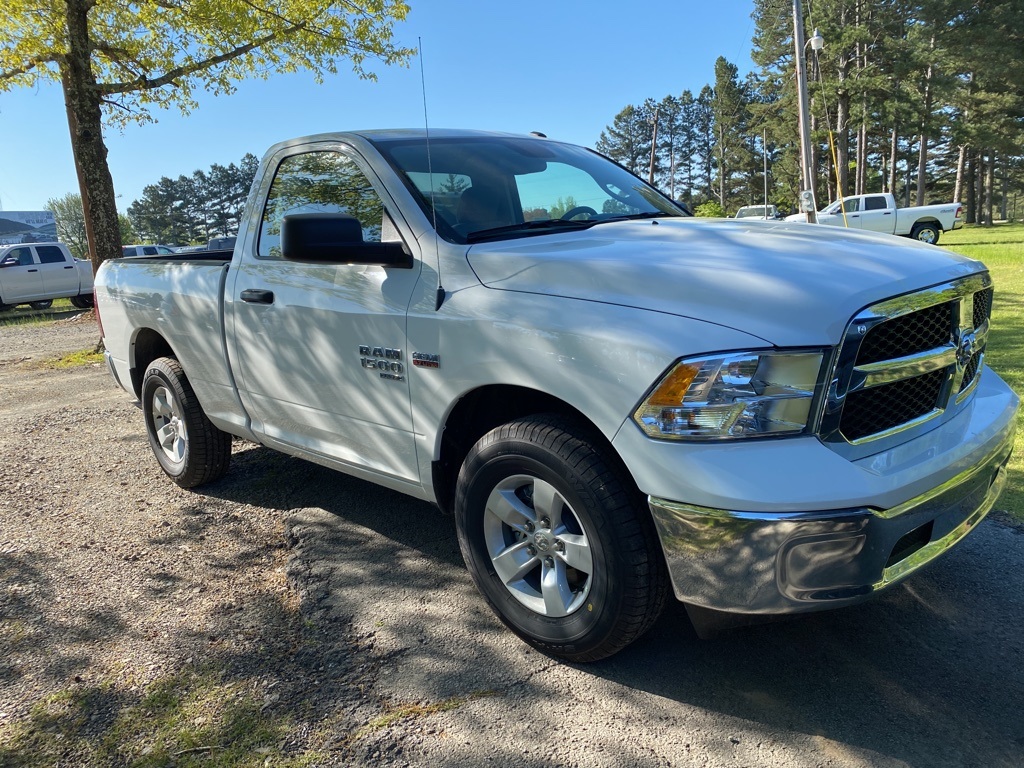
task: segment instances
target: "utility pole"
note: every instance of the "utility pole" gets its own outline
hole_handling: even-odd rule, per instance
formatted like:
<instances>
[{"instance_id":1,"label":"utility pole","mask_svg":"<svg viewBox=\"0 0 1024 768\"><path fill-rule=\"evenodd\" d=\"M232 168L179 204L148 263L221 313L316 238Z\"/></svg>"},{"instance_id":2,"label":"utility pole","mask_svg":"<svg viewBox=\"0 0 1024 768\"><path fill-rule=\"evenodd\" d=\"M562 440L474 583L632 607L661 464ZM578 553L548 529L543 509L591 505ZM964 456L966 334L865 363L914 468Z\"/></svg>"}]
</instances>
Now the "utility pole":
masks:
<instances>
[{"instance_id":1,"label":"utility pole","mask_svg":"<svg viewBox=\"0 0 1024 768\"><path fill-rule=\"evenodd\" d=\"M814 178L811 159L810 122L806 74L805 43L802 6L800 0L793 0L795 60L796 64L797 84L799 95L799 123L801 142L801 175L802 179L801 206L805 211L808 223L816 223L816 202L814 194Z\"/></svg>"}]
</instances>

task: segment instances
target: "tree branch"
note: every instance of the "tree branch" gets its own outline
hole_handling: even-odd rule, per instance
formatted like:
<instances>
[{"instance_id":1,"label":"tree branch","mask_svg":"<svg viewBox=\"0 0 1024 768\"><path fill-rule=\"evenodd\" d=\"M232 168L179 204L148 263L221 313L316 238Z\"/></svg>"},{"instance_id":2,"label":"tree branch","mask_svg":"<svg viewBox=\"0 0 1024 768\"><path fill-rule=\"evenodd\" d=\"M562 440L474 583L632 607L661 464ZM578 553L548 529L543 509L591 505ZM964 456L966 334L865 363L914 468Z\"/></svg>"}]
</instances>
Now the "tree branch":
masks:
<instances>
[{"instance_id":1,"label":"tree branch","mask_svg":"<svg viewBox=\"0 0 1024 768\"><path fill-rule=\"evenodd\" d=\"M14 78L32 71L41 65L48 63L56 63L60 61L62 57L57 54L50 53L45 55L33 57L21 66L10 70L0 72L0 81L8 80Z\"/></svg>"},{"instance_id":2,"label":"tree branch","mask_svg":"<svg viewBox=\"0 0 1024 768\"><path fill-rule=\"evenodd\" d=\"M159 88L172 83L178 78L205 70L240 57L274 40L294 34L306 26L303 22L292 26L285 30L267 35L243 46L239 46L223 54L172 69L160 76L153 78L142 76L131 82L100 84L97 90L101 95L107 95Z\"/></svg>"}]
</instances>

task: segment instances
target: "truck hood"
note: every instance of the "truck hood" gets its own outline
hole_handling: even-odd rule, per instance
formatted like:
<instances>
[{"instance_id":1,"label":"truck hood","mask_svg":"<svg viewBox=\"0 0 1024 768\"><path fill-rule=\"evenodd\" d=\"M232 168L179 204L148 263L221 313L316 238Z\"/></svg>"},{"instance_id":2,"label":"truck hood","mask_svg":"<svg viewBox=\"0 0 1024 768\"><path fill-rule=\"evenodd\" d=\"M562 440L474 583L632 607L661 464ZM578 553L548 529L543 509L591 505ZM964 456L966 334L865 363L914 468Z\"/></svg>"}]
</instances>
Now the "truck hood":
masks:
<instances>
[{"instance_id":1,"label":"truck hood","mask_svg":"<svg viewBox=\"0 0 1024 768\"><path fill-rule=\"evenodd\" d=\"M894 236L843 231L836 228L774 222L681 218L602 223L584 231L473 245L468 252L469 263L482 283L492 289L535 293L626 306L698 319L753 334L776 346L833 345L839 342L850 318L861 309L881 300L985 270L981 263L941 249Z\"/></svg>"}]
</instances>

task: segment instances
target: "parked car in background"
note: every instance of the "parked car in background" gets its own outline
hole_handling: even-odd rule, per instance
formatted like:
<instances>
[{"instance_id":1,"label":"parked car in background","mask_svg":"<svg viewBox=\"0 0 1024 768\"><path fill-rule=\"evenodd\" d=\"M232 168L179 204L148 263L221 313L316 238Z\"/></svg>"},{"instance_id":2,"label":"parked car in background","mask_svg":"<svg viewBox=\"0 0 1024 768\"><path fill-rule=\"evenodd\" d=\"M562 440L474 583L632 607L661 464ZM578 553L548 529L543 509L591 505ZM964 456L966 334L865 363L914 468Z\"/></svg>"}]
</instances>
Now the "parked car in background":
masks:
<instances>
[{"instance_id":1,"label":"parked car in background","mask_svg":"<svg viewBox=\"0 0 1024 768\"><path fill-rule=\"evenodd\" d=\"M740 207L735 216L736 219L749 218L753 218L765 220L777 220L783 218L775 205L752 205Z\"/></svg>"},{"instance_id":2,"label":"parked car in background","mask_svg":"<svg viewBox=\"0 0 1024 768\"><path fill-rule=\"evenodd\" d=\"M904 236L931 244L937 243L941 232L953 230L963 226L962 207L958 202L926 206L918 206L898 209L893 195L888 192L847 197L831 204L817 214L817 223ZM807 221L804 212L787 217L785 221Z\"/></svg>"},{"instance_id":3,"label":"parked car in background","mask_svg":"<svg viewBox=\"0 0 1024 768\"><path fill-rule=\"evenodd\" d=\"M210 239L207 246L207 251L226 250L230 250L234 248L236 241L236 236L229 236L227 237L221 237Z\"/></svg>"},{"instance_id":4,"label":"parked car in background","mask_svg":"<svg viewBox=\"0 0 1024 768\"><path fill-rule=\"evenodd\" d=\"M175 249L170 246L158 244L133 244L131 245L126 245L122 247L122 256L125 257L149 255L165 255L174 253Z\"/></svg>"},{"instance_id":5,"label":"parked car in background","mask_svg":"<svg viewBox=\"0 0 1024 768\"><path fill-rule=\"evenodd\" d=\"M48 243L22 244L0 247L0 310L18 304L28 304L35 309L48 309L55 298L69 298L74 306L83 309L93 306L93 277L91 262L75 259L65 244L52 242Z\"/></svg>"}]
</instances>

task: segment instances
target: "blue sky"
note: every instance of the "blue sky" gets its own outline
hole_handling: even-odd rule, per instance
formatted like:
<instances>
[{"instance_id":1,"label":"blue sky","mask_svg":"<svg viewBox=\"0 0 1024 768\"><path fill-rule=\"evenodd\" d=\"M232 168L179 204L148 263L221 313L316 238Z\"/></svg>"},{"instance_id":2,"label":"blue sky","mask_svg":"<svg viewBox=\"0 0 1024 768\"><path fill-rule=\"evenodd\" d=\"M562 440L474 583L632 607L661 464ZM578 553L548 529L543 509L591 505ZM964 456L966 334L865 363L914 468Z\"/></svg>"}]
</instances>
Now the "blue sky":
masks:
<instances>
[{"instance_id":1,"label":"blue sky","mask_svg":"<svg viewBox=\"0 0 1024 768\"><path fill-rule=\"evenodd\" d=\"M537 129L554 138L593 147L603 129L625 105L701 87L712 80L714 60L721 54L739 67L741 76L754 67L749 59L753 2L736 0L627 3L604 0L521 0L499 3L482 0L409 0L411 15L394 30L397 42L413 48L422 37L430 127L473 128L526 133ZM237 94L227 97L199 96L200 107L186 118L176 111L154 113L158 123L106 131L106 141L119 207L123 212L148 184L218 164L236 162L248 151L260 157L268 146L283 139L326 131L423 126L423 111L419 63L414 60L409 68L378 66L378 82L361 81L344 69L318 86L307 73L240 82ZM10 211L42 209L47 200L77 189L64 108L59 85L0 93L0 208Z\"/></svg>"}]
</instances>

